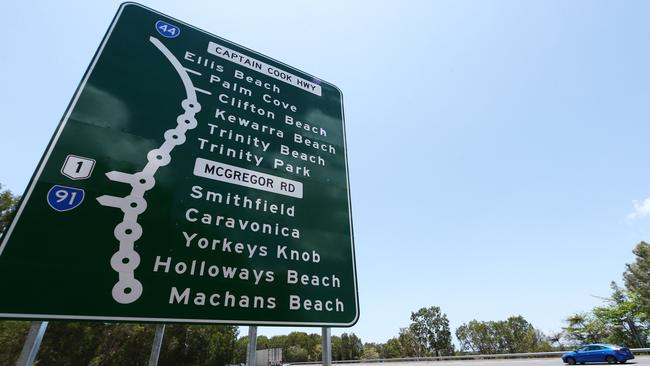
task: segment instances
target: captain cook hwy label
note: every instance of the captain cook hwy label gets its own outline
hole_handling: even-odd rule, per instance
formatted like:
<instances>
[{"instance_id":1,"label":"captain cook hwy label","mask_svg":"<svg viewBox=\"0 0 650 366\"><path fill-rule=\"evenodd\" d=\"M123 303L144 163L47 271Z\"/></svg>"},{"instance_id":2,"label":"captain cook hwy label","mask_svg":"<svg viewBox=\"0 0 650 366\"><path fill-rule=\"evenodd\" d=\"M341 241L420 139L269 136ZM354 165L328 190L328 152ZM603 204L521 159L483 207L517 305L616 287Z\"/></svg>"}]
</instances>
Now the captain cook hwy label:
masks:
<instances>
[{"instance_id":1,"label":"captain cook hwy label","mask_svg":"<svg viewBox=\"0 0 650 366\"><path fill-rule=\"evenodd\" d=\"M341 92L334 86L281 63L142 6L130 2L121 6L31 181L15 218L0 242L0 277L11 280L0 282L0 317L80 319L331 326L350 326L358 320L359 312Z\"/></svg>"}]
</instances>

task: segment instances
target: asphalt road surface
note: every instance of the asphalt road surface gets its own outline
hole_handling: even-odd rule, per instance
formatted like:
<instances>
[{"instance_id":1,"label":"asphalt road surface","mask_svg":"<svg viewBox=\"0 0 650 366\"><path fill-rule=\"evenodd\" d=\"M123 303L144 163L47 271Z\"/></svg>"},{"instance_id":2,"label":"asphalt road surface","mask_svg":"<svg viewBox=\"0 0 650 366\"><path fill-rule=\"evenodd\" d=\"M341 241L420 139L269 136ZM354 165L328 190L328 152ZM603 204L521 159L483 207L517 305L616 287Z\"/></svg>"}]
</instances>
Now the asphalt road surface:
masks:
<instances>
[{"instance_id":1,"label":"asphalt road surface","mask_svg":"<svg viewBox=\"0 0 650 366\"><path fill-rule=\"evenodd\" d=\"M432 361L410 362L398 362L376 363L361 363L349 364L356 366L462 366L547 366L560 366L565 365L559 357L555 358L533 359L485 360L469 360L447 361ZM634 360L629 361L624 365L650 365L650 356L637 356ZM604 363L594 363L586 365L607 365Z\"/></svg>"}]
</instances>

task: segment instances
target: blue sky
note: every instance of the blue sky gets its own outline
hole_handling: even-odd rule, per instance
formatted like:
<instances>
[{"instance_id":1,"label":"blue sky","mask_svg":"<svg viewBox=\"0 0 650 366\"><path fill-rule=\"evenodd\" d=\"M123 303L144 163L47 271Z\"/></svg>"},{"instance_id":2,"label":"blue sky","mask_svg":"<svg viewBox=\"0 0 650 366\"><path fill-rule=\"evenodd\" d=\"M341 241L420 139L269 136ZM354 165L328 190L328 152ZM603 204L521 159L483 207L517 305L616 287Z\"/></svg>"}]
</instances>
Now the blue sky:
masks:
<instances>
[{"instance_id":1,"label":"blue sky","mask_svg":"<svg viewBox=\"0 0 650 366\"><path fill-rule=\"evenodd\" d=\"M362 319L355 327L332 332L353 331L365 341L383 342L408 325L410 312L424 306L439 305L449 318L453 328L472 319L495 320L519 313L544 331L560 330L563 319L574 312L588 310L609 294L609 281L619 280L636 242L649 239L650 185L647 142L650 131L650 52L648 46L650 3L641 1L387 1L357 2L352 1L268 2L142 1L146 5L289 64L339 86L344 94ZM0 139L0 182L16 193L22 193L120 2L116 1L11 1L0 4L3 17L0 65L0 103L3 115ZM289 331L282 328L260 328L259 334L273 335Z\"/></svg>"}]
</instances>

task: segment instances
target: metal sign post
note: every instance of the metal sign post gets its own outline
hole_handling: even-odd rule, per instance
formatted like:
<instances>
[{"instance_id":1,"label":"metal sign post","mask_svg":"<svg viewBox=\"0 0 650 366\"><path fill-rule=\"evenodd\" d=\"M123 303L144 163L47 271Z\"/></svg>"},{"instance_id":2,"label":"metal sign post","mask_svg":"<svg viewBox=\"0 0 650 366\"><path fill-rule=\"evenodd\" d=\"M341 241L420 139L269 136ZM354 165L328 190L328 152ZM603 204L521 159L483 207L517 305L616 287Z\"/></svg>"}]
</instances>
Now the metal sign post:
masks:
<instances>
[{"instance_id":1,"label":"metal sign post","mask_svg":"<svg viewBox=\"0 0 650 366\"><path fill-rule=\"evenodd\" d=\"M165 326L164 324L157 324L154 339L152 344L152 348L149 361L148 366L157 366L164 336Z\"/></svg>"},{"instance_id":2,"label":"metal sign post","mask_svg":"<svg viewBox=\"0 0 650 366\"><path fill-rule=\"evenodd\" d=\"M257 337L257 326L249 326L248 335L248 342L247 355L246 362L247 366L256 366L256 359Z\"/></svg>"},{"instance_id":3,"label":"metal sign post","mask_svg":"<svg viewBox=\"0 0 650 366\"><path fill-rule=\"evenodd\" d=\"M23 347L21 353L17 362L15 366L32 366L38 353L39 349L41 343L48 325L48 321L34 321L32 323Z\"/></svg>"},{"instance_id":4,"label":"metal sign post","mask_svg":"<svg viewBox=\"0 0 650 366\"><path fill-rule=\"evenodd\" d=\"M322 327L322 366L332 366L332 356L331 333L331 328L327 327Z\"/></svg>"}]
</instances>

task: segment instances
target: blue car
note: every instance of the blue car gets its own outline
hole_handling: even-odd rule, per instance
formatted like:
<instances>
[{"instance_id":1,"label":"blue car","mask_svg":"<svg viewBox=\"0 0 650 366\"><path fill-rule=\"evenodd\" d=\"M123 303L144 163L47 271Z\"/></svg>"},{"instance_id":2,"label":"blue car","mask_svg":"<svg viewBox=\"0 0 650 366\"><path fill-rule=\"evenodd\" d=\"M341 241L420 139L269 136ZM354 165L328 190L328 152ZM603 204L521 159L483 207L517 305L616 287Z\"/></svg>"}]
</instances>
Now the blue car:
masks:
<instances>
[{"instance_id":1,"label":"blue car","mask_svg":"<svg viewBox=\"0 0 650 366\"><path fill-rule=\"evenodd\" d=\"M624 363L634 358L634 356L628 348L609 344L590 344L579 347L574 351L566 353L562 356L562 360L567 364L574 365L577 363L583 364L587 362L606 362L610 364L620 363Z\"/></svg>"}]
</instances>

